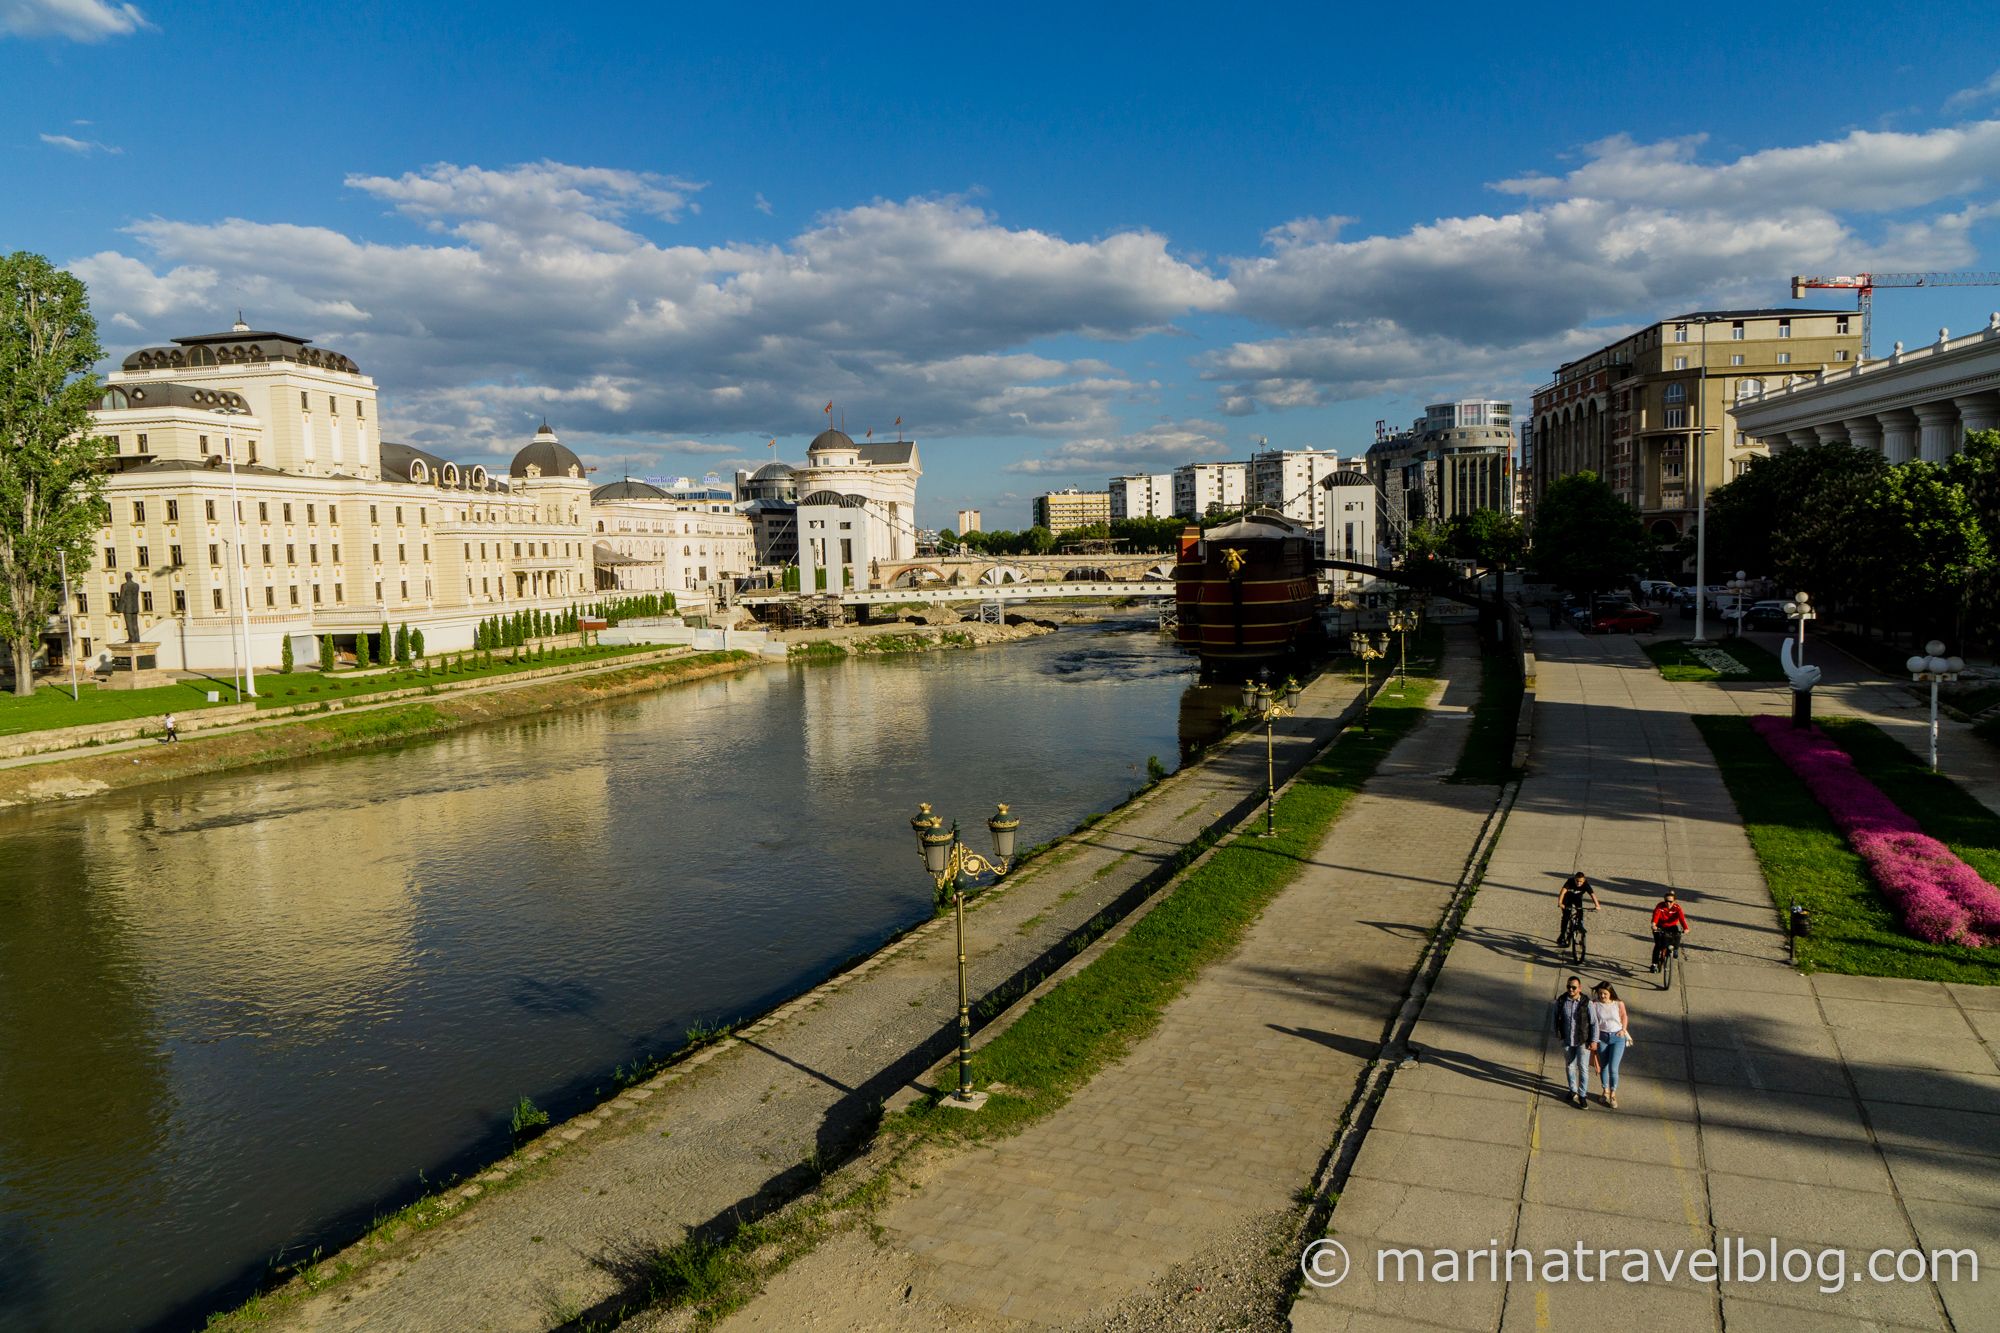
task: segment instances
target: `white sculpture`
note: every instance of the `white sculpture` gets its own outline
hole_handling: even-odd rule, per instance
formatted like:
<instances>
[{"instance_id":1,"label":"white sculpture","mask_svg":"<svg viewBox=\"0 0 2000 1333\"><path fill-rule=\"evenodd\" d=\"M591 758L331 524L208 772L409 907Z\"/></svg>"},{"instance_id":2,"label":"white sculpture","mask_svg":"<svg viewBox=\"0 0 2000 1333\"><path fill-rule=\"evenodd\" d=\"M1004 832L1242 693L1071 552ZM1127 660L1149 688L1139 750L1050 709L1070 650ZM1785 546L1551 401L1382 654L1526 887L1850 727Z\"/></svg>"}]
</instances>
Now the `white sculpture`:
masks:
<instances>
[{"instance_id":1,"label":"white sculpture","mask_svg":"<svg viewBox=\"0 0 2000 1333\"><path fill-rule=\"evenodd\" d=\"M1812 689L1821 679L1822 671L1818 666L1797 662L1795 654L1795 641L1788 637L1781 642L1781 664L1792 689L1796 692L1803 693Z\"/></svg>"}]
</instances>

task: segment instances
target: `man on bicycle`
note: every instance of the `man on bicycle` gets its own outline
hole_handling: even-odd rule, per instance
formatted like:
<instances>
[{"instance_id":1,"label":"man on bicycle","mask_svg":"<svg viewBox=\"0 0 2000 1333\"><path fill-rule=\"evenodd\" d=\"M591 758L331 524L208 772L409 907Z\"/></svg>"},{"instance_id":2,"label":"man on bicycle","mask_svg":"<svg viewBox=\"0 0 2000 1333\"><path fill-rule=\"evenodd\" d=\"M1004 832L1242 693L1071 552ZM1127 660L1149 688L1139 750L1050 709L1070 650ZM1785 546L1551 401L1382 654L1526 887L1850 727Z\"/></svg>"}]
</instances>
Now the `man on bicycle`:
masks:
<instances>
[{"instance_id":1,"label":"man on bicycle","mask_svg":"<svg viewBox=\"0 0 2000 1333\"><path fill-rule=\"evenodd\" d=\"M1681 938L1691 925L1673 890L1669 889L1653 910L1651 918L1654 942L1650 971L1658 974L1665 950L1670 948L1678 949Z\"/></svg>"},{"instance_id":2,"label":"man on bicycle","mask_svg":"<svg viewBox=\"0 0 2000 1333\"><path fill-rule=\"evenodd\" d=\"M1581 924L1581 916L1586 900L1591 910L1601 910L1593 888L1584 872L1578 871L1565 880L1559 892L1560 927L1557 944L1558 948L1567 947L1574 929Z\"/></svg>"}]
</instances>

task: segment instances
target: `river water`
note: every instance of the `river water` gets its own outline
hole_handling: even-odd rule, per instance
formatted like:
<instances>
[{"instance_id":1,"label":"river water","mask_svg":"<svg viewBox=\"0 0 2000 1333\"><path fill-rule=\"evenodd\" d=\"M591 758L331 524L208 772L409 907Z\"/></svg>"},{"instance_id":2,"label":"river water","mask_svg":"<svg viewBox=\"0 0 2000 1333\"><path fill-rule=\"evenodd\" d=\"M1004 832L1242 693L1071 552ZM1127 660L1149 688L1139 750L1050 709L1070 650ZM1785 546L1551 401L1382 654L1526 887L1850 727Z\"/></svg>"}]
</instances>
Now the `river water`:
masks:
<instances>
[{"instance_id":1,"label":"river water","mask_svg":"<svg viewBox=\"0 0 2000 1333\"><path fill-rule=\"evenodd\" d=\"M618 1064L678 1047L688 1029L761 1012L929 913L930 892L907 821L922 798L978 836L995 799L1015 805L1023 847L1065 831L1142 783L1149 754L1174 768L1183 730L1211 722L1222 695L1193 687L1192 664L1142 625L1079 627L1004 648L806 667L771 665L646 696L385 750L165 785L0 817L0 1329L186 1327L246 1294L270 1263L333 1248L434 1181L504 1153L511 1105L523 1094L560 1116L584 1107Z\"/></svg>"}]
</instances>

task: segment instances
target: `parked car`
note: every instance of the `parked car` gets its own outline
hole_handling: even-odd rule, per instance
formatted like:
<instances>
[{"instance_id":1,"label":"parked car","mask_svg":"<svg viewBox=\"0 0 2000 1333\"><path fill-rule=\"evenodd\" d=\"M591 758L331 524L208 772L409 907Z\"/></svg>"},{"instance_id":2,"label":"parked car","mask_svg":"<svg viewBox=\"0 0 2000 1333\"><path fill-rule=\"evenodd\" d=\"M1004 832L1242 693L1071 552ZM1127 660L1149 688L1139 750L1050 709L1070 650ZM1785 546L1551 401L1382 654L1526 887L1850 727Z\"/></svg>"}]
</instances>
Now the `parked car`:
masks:
<instances>
[{"instance_id":1,"label":"parked car","mask_svg":"<svg viewBox=\"0 0 2000 1333\"><path fill-rule=\"evenodd\" d=\"M1680 590L1671 580L1644 579L1637 582L1637 586L1640 592L1649 597L1672 597L1678 594Z\"/></svg>"},{"instance_id":2,"label":"parked car","mask_svg":"<svg viewBox=\"0 0 2000 1333\"><path fill-rule=\"evenodd\" d=\"M1785 603L1780 600L1761 600L1752 604L1743 617L1744 628L1767 630L1784 630L1790 627L1790 617L1786 614Z\"/></svg>"},{"instance_id":3,"label":"parked car","mask_svg":"<svg viewBox=\"0 0 2000 1333\"><path fill-rule=\"evenodd\" d=\"M1662 618L1658 613L1629 604L1621 606L1599 607L1592 617L1591 628L1597 632L1652 632L1660 627Z\"/></svg>"}]
</instances>

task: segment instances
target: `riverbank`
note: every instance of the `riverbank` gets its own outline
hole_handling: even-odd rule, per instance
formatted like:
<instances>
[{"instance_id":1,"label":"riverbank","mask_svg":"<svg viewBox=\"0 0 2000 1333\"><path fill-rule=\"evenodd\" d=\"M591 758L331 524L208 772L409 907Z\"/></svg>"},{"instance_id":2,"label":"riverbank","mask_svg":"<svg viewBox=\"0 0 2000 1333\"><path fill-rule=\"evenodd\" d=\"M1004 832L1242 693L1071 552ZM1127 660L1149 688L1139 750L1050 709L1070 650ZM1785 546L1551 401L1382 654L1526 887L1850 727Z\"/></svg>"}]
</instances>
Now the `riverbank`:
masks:
<instances>
[{"instance_id":1,"label":"riverbank","mask_svg":"<svg viewBox=\"0 0 2000 1333\"><path fill-rule=\"evenodd\" d=\"M356 1328L409 1325L541 1328L605 1315L633 1298L633 1275L620 1257L658 1253L720 1217L758 1218L792 1197L871 1133L882 1104L944 1054L955 1037L955 954L949 920L926 922L851 969L777 1007L735 1035L554 1129L535 1144L422 1204L420 1214L309 1267L282 1288L232 1313L221 1326ZM1187 860L1185 849L1247 814L1260 800L1266 759L1263 736L1240 736L1073 836L978 900L968 922L975 941L969 969L981 1025L1157 892ZM1281 779L1325 745L1354 707L1354 682L1325 677L1308 688L1302 713L1279 724L1276 765Z\"/></svg>"},{"instance_id":2,"label":"riverbank","mask_svg":"<svg viewBox=\"0 0 2000 1333\"><path fill-rule=\"evenodd\" d=\"M364 705L193 737L176 744L151 743L0 769L0 808L83 798L147 784L432 736L488 722L508 720L628 696L752 666L760 660L747 652L677 654L639 665L598 667L528 683L507 682L463 692L428 694L420 699Z\"/></svg>"},{"instance_id":3,"label":"riverbank","mask_svg":"<svg viewBox=\"0 0 2000 1333\"><path fill-rule=\"evenodd\" d=\"M1017 642L1055 632L1053 625L1030 622L998 625L973 621L945 624L869 623L790 631L773 637L787 645L791 660L826 660L849 656L879 656L982 647Z\"/></svg>"}]
</instances>

